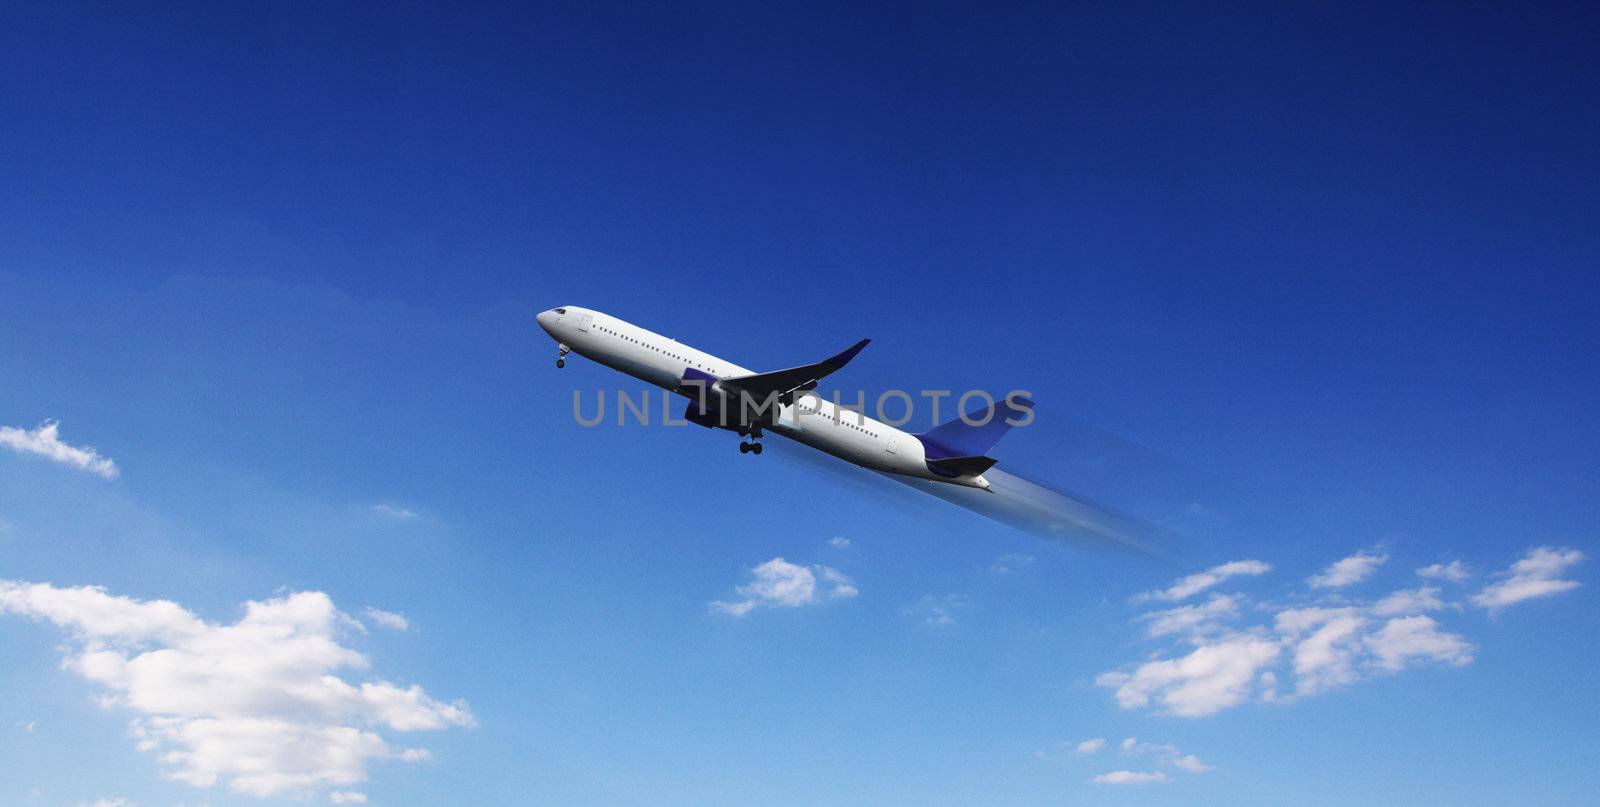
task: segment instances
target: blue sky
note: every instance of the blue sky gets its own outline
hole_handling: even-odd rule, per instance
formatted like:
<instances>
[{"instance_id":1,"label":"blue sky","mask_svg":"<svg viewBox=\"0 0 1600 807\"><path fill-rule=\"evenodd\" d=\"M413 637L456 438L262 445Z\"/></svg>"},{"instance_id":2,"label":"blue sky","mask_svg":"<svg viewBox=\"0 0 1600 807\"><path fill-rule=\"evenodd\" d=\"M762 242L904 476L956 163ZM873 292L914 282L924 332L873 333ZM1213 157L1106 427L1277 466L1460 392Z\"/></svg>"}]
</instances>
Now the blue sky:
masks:
<instances>
[{"instance_id":1,"label":"blue sky","mask_svg":"<svg viewBox=\"0 0 1600 807\"><path fill-rule=\"evenodd\" d=\"M0 769L0 803L250 805L297 802L545 804L1592 803L1600 696L1592 670L1599 388L1596 378L1597 21L1592 9L1238 5L1220 13L1121 4L1064 9L657 6L651 8L354 6L19 9L0 33ZM875 340L839 377L854 388L1031 389L1039 420L999 444L1000 466L1135 516L1158 533L1162 557L1031 537L936 500L826 472L781 453L741 457L733 436L686 428L577 427L571 391L639 387L580 358L561 371L532 315L558 304L590 305L756 369L818 360L867 335ZM751 601L741 617L711 604Z\"/></svg>"}]
</instances>

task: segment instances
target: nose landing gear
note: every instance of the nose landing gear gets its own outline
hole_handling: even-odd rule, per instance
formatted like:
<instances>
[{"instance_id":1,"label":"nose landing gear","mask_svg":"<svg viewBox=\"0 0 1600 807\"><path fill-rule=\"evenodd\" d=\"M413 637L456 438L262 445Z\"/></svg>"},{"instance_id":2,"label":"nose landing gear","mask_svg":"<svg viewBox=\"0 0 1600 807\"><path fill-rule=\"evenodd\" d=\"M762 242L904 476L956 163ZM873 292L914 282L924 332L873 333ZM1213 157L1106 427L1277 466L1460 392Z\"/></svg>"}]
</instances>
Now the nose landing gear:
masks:
<instances>
[{"instance_id":1,"label":"nose landing gear","mask_svg":"<svg viewBox=\"0 0 1600 807\"><path fill-rule=\"evenodd\" d=\"M568 354L570 349L564 344L558 344L559 353L555 363L557 368L564 368L565 364L564 357Z\"/></svg>"}]
</instances>

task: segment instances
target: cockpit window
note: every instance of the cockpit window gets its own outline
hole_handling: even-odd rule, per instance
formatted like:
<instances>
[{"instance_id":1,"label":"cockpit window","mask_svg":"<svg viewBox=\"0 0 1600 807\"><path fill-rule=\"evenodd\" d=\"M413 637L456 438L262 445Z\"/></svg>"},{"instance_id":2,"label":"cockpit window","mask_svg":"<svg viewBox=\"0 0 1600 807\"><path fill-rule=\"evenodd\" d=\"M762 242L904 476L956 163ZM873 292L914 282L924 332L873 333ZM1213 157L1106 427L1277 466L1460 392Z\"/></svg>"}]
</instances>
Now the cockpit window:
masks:
<instances>
[{"instance_id":1,"label":"cockpit window","mask_svg":"<svg viewBox=\"0 0 1600 807\"><path fill-rule=\"evenodd\" d=\"M566 312L566 308L558 308L554 310L558 314L564 315Z\"/></svg>"}]
</instances>

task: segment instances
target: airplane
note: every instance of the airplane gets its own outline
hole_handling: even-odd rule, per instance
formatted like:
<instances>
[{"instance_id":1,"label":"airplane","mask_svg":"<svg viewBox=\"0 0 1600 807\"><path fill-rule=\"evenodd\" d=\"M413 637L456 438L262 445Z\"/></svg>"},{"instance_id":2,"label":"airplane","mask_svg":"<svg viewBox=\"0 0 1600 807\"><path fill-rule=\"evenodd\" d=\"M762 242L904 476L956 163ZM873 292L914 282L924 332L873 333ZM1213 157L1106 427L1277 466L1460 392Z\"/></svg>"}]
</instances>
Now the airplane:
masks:
<instances>
[{"instance_id":1,"label":"airplane","mask_svg":"<svg viewBox=\"0 0 1600 807\"><path fill-rule=\"evenodd\" d=\"M986 490L991 488L983 474L998 462L986 454L1013 425L1031 421L1033 403L1025 394L1013 393L923 433L909 433L869 417L853 408L835 405L812 392L822 378L842 368L871 341L866 338L824 361L766 373L757 373L599 311L565 305L539 313L535 320L558 345L557 368L562 368L571 352L689 399L683 420L703 426L730 430L750 439L740 443L740 453L762 454L761 438L768 430L857 465L882 472ZM1003 403L1008 414L1002 418L999 408Z\"/></svg>"}]
</instances>

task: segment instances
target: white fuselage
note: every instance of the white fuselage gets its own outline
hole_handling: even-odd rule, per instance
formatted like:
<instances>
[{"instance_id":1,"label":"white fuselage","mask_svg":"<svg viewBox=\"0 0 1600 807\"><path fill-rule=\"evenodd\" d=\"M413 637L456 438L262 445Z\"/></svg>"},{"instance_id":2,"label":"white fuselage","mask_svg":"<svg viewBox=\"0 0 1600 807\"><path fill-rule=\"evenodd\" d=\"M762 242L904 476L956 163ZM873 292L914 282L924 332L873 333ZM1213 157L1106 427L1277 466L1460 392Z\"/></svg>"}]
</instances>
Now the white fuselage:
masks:
<instances>
[{"instance_id":1,"label":"white fuselage","mask_svg":"<svg viewBox=\"0 0 1600 807\"><path fill-rule=\"evenodd\" d=\"M538 323L553 339L575 353L666 390L678 392L686 369L691 367L721 379L750 375L753 371L622 320L591 309L567 306L538 314ZM926 464L923 444L913 435L810 393L805 393L789 405L780 404L776 421L766 429L860 466L881 471L970 487L987 488L989 483L980 475L950 479L932 473ZM849 405L859 403L841 397L841 403Z\"/></svg>"}]
</instances>

